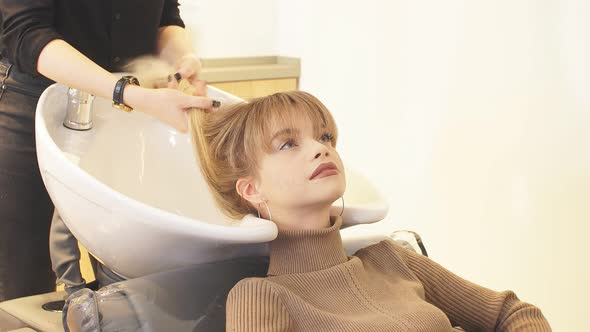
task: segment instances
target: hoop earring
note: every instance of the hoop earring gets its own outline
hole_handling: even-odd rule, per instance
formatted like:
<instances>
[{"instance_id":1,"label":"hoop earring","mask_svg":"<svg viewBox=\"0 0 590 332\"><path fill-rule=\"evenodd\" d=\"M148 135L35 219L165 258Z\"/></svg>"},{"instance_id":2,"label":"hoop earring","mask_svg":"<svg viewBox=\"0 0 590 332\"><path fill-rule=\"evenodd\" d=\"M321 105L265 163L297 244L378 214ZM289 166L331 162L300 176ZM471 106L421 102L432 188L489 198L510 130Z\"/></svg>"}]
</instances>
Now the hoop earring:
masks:
<instances>
[{"instance_id":1,"label":"hoop earring","mask_svg":"<svg viewBox=\"0 0 590 332\"><path fill-rule=\"evenodd\" d=\"M268 204L267 205L266 201L264 201L262 202L266 205L267 211L269 215L269 221L272 221L272 217ZM260 211L260 202L259 204L259 209L257 210L258 212L258 218L261 218Z\"/></svg>"},{"instance_id":2,"label":"hoop earring","mask_svg":"<svg viewBox=\"0 0 590 332\"><path fill-rule=\"evenodd\" d=\"M344 211L344 200L343 196L341 197L342 203L342 207L341 212L339 216L342 216Z\"/></svg>"}]
</instances>

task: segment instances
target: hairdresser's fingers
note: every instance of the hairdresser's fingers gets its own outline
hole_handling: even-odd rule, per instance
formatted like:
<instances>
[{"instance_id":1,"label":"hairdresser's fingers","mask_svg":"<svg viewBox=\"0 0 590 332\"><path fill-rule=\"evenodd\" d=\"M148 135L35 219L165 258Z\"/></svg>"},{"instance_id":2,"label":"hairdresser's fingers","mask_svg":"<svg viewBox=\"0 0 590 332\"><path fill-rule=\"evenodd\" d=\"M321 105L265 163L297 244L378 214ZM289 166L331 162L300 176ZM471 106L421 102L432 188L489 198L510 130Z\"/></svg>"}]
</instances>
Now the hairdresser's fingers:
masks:
<instances>
[{"instance_id":1,"label":"hairdresser's fingers","mask_svg":"<svg viewBox=\"0 0 590 332\"><path fill-rule=\"evenodd\" d=\"M192 54L187 54L179 59L177 63L178 74L180 74L181 78L192 79L190 78L196 77L200 74L201 68L201 64L200 60L196 55Z\"/></svg>"},{"instance_id":2,"label":"hairdresser's fingers","mask_svg":"<svg viewBox=\"0 0 590 332\"><path fill-rule=\"evenodd\" d=\"M185 95L180 101L180 106L183 108L193 108L212 109L220 106L220 102L207 97L195 96Z\"/></svg>"},{"instance_id":3,"label":"hairdresser's fingers","mask_svg":"<svg viewBox=\"0 0 590 332\"><path fill-rule=\"evenodd\" d=\"M168 81L167 88L175 89L178 89L178 83L177 83L174 81L170 81L169 83Z\"/></svg>"},{"instance_id":4,"label":"hairdresser's fingers","mask_svg":"<svg viewBox=\"0 0 590 332\"><path fill-rule=\"evenodd\" d=\"M179 90L185 92L183 93L191 94L197 96L207 96L207 85L206 81L200 80L198 78L194 77L190 80L182 79L181 83L179 83ZM190 86L186 88L185 84Z\"/></svg>"},{"instance_id":5,"label":"hairdresser's fingers","mask_svg":"<svg viewBox=\"0 0 590 332\"><path fill-rule=\"evenodd\" d=\"M174 74L170 74L168 77L168 82L167 86L168 88L177 89L179 84L175 77L174 78Z\"/></svg>"},{"instance_id":6,"label":"hairdresser's fingers","mask_svg":"<svg viewBox=\"0 0 590 332\"><path fill-rule=\"evenodd\" d=\"M178 70L178 74L180 74L181 78L184 78L189 79L196 76L196 70L189 64L187 64L182 67L179 67Z\"/></svg>"},{"instance_id":7,"label":"hairdresser's fingers","mask_svg":"<svg viewBox=\"0 0 590 332\"><path fill-rule=\"evenodd\" d=\"M192 84L195 88L196 89L194 94L197 96L207 96L207 85L206 81L202 80L194 80L194 82Z\"/></svg>"}]
</instances>

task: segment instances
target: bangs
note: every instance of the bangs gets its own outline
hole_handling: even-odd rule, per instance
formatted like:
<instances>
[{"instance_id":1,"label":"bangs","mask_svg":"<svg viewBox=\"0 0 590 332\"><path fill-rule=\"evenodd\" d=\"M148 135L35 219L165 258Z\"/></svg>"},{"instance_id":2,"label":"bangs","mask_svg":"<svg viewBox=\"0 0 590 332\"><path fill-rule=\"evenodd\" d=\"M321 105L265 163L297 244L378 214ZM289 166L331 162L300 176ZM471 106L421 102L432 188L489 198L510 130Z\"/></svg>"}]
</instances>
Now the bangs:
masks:
<instances>
[{"instance_id":1,"label":"bangs","mask_svg":"<svg viewBox=\"0 0 590 332\"><path fill-rule=\"evenodd\" d=\"M252 100L249 104L252 108L250 116L248 118L246 128L250 128L252 132L247 134L248 137L254 138L246 149L256 154L263 153L270 153L272 150L272 142L273 136L277 131L291 128L296 129L300 127L304 122L312 125L314 137L319 137L325 133L330 133L333 137L333 145L336 146L337 138L337 127L332 116L325 106L315 97L307 93L299 91L284 93L278 93L273 95Z\"/></svg>"}]
</instances>

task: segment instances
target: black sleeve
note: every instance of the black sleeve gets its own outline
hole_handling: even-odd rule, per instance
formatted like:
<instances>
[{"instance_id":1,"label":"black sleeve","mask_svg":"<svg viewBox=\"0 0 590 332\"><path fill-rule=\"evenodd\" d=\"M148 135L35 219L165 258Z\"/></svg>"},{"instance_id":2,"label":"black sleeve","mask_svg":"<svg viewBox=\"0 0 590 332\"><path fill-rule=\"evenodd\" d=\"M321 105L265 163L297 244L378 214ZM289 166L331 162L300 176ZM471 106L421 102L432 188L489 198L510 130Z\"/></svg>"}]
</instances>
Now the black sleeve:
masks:
<instances>
[{"instance_id":1,"label":"black sleeve","mask_svg":"<svg viewBox=\"0 0 590 332\"><path fill-rule=\"evenodd\" d=\"M55 39L64 39L55 29L54 24L54 0L0 0L0 9L2 16L2 31L3 55L21 71L37 77L37 62L42 49L51 41Z\"/></svg>"},{"instance_id":2,"label":"black sleeve","mask_svg":"<svg viewBox=\"0 0 590 332\"><path fill-rule=\"evenodd\" d=\"M160 27L174 25L179 26L184 28L186 26L180 16L178 0L165 0L160 21Z\"/></svg>"}]
</instances>

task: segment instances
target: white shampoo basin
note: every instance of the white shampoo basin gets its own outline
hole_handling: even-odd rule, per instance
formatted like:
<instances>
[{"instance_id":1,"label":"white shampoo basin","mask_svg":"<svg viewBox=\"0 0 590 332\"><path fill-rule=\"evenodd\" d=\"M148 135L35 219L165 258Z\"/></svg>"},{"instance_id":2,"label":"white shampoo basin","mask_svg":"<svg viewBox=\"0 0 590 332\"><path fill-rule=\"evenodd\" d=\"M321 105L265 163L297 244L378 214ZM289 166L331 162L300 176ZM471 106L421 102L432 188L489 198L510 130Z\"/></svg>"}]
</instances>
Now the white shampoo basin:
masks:
<instances>
[{"instance_id":1,"label":"white shampoo basin","mask_svg":"<svg viewBox=\"0 0 590 332\"><path fill-rule=\"evenodd\" d=\"M91 254L121 276L131 278L198 263L223 260L246 255L265 255L268 251L268 242L276 237L277 227L271 222L250 216L238 221L225 217L217 208L195 161L189 135L182 134L139 111L128 113L112 108L110 101L96 97L93 108L93 129L86 131L74 131L63 126L67 100L67 87L56 83L43 92L38 104L36 114L36 141L39 165L44 183L59 213L72 232ZM347 191L345 195L344 227L356 224L376 222L383 219L387 212L387 205L372 185L358 174L347 170ZM238 98L209 86L209 96L227 103L236 102ZM333 214L340 213L340 199L334 203Z\"/></svg>"}]
</instances>

